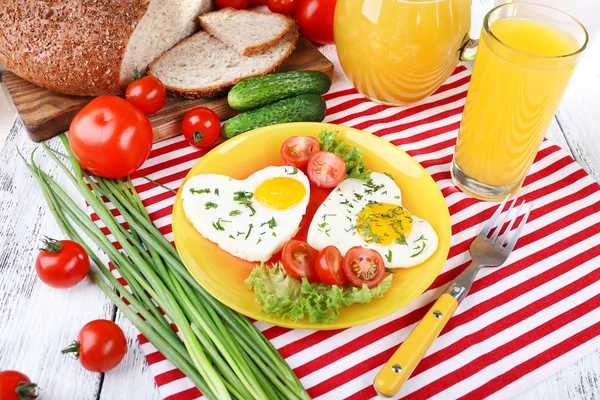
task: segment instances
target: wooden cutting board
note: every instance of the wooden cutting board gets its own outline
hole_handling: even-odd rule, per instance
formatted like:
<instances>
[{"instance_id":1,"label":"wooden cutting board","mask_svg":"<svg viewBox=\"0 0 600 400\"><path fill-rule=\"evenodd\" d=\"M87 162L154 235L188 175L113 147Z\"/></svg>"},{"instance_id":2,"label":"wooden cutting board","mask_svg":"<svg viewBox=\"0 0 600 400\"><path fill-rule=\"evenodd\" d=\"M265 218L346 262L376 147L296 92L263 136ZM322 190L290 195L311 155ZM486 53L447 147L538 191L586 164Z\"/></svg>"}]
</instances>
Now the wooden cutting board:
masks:
<instances>
[{"instance_id":1,"label":"wooden cutting board","mask_svg":"<svg viewBox=\"0 0 600 400\"><path fill-rule=\"evenodd\" d=\"M26 81L12 73L4 72L2 78L13 100L29 136L35 143L52 137L67 130L76 113L90 101L93 97L80 97L64 95L49 91ZM192 100L174 97L168 97L163 109L150 117L153 128L155 142L181 134L181 120L186 112L190 109L199 106L210 108L218 114L221 120L227 119L238 113L229 107L225 97ZM333 64L325 57L305 38L300 38L295 50L279 69L279 71L300 70L317 70L325 73L332 77L333 71Z\"/></svg>"}]
</instances>

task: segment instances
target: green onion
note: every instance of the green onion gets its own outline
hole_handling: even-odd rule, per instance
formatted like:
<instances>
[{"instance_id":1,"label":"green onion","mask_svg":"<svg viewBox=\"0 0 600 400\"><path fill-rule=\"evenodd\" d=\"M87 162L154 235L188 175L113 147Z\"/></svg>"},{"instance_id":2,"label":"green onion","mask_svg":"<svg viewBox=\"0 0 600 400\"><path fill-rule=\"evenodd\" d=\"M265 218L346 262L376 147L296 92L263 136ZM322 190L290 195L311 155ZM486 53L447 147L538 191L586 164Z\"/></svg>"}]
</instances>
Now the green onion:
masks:
<instances>
[{"instance_id":1,"label":"green onion","mask_svg":"<svg viewBox=\"0 0 600 400\"><path fill-rule=\"evenodd\" d=\"M47 204L65 235L83 245L95 266L90 269L89 275L143 335L176 367L188 377L208 399L306 399L310 398L286 362L272 345L249 320L221 304L199 285L184 266L176 250L152 223L129 177L125 180L114 180L102 178L83 171L71 151L66 137L63 133L60 137L66 151L66 155L42 144L43 148L69 179L124 250L119 251L84 211L80 209L58 183L35 164L32 153L30 163L23 159L39 184ZM128 284L129 290L119 283L108 268L91 249L93 245L101 249ZM130 228L126 230L113 215L103 198L111 202ZM171 328L170 321L177 327L179 335ZM71 169L58 156L69 160ZM164 316L159 312L157 305L165 312Z\"/></svg>"}]
</instances>

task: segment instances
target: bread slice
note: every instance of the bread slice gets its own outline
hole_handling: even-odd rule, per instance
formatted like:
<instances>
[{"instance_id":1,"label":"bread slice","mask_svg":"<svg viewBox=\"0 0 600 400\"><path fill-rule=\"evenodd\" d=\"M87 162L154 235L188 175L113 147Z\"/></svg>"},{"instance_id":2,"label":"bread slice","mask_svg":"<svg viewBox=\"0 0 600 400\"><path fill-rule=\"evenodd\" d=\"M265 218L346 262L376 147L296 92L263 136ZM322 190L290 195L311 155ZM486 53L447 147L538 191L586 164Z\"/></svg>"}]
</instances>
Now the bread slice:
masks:
<instances>
[{"instance_id":1,"label":"bread slice","mask_svg":"<svg viewBox=\"0 0 600 400\"><path fill-rule=\"evenodd\" d=\"M133 78L134 70L144 71L149 63L199 28L198 16L215 8L213 0L101 0L96 1L68 0L55 1L35 0L0 0L0 63L24 79L47 89L64 94L87 96L122 93Z\"/></svg>"},{"instance_id":2,"label":"bread slice","mask_svg":"<svg viewBox=\"0 0 600 400\"><path fill-rule=\"evenodd\" d=\"M201 15L199 18L200 24L205 30L242 55L249 55L265 49L277 43L294 25L293 21L289 18L280 14L272 13L267 14L259 12L246 10L238 10L231 8L225 8L220 10Z\"/></svg>"},{"instance_id":3,"label":"bread slice","mask_svg":"<svg viewBox=\"0 0 600 400\"><path fill-rule=\"evenodd\" d=\"M250 56L243 56L204 30L184 40L150 64L148 74L156 77L161 80L170 93L184 97L191 98L213 97L223 92L241 80L256 76L264 75L275 70L293 51L299 36L297 29L293 26L283 38L272 47Z\"/></svg>"}]
</instances>

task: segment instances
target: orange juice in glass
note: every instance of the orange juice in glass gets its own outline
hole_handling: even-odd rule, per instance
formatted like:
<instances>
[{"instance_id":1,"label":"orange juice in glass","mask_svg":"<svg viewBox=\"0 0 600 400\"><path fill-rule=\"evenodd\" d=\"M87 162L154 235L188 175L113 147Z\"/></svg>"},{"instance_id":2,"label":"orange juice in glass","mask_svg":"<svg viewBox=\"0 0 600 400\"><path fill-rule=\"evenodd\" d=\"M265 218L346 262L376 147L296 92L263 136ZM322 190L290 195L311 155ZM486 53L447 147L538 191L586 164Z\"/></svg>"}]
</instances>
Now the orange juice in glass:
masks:
<instances>
[{"instance_id":1,"label":"orange juice in glass","mask_svg":"<svg viewBox=\"0 0 600 400\"><path fill-rule=\"evenodd\" d=\"M337 0L334 21L334 33L337 52L343 70L358 91L375 101L391 105L406 105L420 100L430 95L449 77L457 65L461 48L467 42L471 18L471 0Z\"/></svg>"},{"instance_id":2,"label":"orange juice in glass","mask_svg":"<svg viewBox=\"0 0 600 400\"><path fill-rule=\"evenodd\" d=\"M577 21L561 11L540 4L514 3L496 7L487 14L485 18L463 116L458 135L451 171L455 184L464 191L476 197L487 200L498 200L518 191L533 161L581 54L587 43L587 34L584 27Z\"/></svg>"}]
</instances>

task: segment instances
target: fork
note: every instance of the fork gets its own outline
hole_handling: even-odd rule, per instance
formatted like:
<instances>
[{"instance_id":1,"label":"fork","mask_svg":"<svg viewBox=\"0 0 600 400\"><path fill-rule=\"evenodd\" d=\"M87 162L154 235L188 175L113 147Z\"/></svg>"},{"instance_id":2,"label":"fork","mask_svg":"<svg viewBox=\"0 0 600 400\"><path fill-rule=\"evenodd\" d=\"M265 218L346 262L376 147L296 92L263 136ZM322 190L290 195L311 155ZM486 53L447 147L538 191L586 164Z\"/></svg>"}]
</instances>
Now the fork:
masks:
<instances>
[{"instance_id":1,"label":"fork","mask_svg":"<svg viewBox=\"0 0 600 400\"><path fill-rule=\"evenodd\" d=\"M378 393L387 397L391 397L395 395L414 370L432 343L446 324L469 291L481 267L497 267L502 265L508 258L523 230L532 207L524 201L520 205L515 216L509 219L517 200L512 201L507 211L503 213L508 196L497 209L471 244L469 250L472 260L470 264L446 289L419 323L375 377L373 384ZM523 218L513 233L511 231L515 222L523 210L526 210ZM499 235L507 221L511 221L503 234Z\"/></svg>"}]
</instances>

